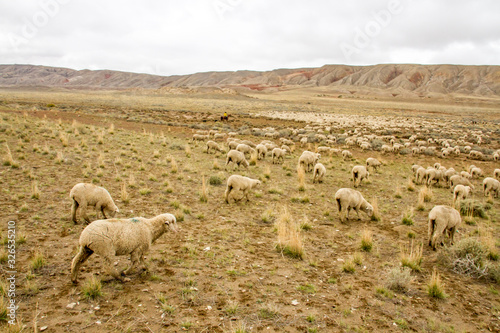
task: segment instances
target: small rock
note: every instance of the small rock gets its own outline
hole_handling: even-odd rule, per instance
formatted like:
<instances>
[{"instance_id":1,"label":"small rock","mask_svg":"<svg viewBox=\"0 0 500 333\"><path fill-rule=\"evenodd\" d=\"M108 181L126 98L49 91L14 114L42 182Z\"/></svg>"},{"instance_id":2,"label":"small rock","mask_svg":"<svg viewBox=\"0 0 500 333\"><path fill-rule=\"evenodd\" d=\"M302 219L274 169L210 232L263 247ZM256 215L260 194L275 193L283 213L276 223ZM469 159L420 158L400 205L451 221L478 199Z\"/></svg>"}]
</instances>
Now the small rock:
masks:
<instances>
[{"instance_id":1,"label":"small rock","mask_svg":"<svg viewBox=\"0 0 500 333\"><path fill-rule=\"evenodd\" d=\"M144 289L141 291L145 292L148 292L148 289Z\"/></svg>"},{"instance_id":2,"label":"small rock","mask_svg":"<svg viewBox=\"0 0 500 333\"><path fill-rule=\"evenodd\" d=\"M42 326L42 328L41 326L39 330L41 331L45 331L48 327L49 326Z\"/></svg>"},{"instance_id":3,"label":"small rock","mask_svg":"<svg viewBox=\"0 0 500 333\"><path fill-rule=\"evenodd\" d=\"M96 320L96 324L100 325L101 323L102 322L98 320L97 322Z\"/></svg>"},{"instance_id":4,"label":"small rock","mask_svg":"<svg viewBox=\"0 0 500 333\"><path fill-rule=\"evenodd\" d=\"M100 310L100 308L101 307L97 306L93 309L96 310Z\"/></svg>"},{"instance_id":5,"label":"small rock","mask_svg":"<svg viewBox=\"0 0 500 333\"><path fill-rule=\"evenodd\" d=\"M292 300L291 304L295 306L299 304L300 303L296 300Z\"/></svg>"},{"instance_id":6,"label":"small rock","mask_svg":"<svg viewBox=\"0 0 500 333\"><path fill-rule=\"evenodd\" d=\"M203 251L208 251L212 248L209 247L207 247L203 249L205 250Z\"/></svg>"},{"instance_id":7,"label":"small rock","mask_svg":"<svg viewBox=\"0 0 500 333\"><path fill-rule=\"evenodd\" d=\"M78 303L71 303L67 305L66 308L69 309L74 309L77 304Z\"/></svg>"},{"instance_id":8,"label":"small rock","mask_svg":"<svg viewBox=\"0 0 500 333\"><path fill-rule=\"evenodd\" d=\"M207 310L212 310L212 308L209 304L207 307Z\"/></svg>"}]
</instances>

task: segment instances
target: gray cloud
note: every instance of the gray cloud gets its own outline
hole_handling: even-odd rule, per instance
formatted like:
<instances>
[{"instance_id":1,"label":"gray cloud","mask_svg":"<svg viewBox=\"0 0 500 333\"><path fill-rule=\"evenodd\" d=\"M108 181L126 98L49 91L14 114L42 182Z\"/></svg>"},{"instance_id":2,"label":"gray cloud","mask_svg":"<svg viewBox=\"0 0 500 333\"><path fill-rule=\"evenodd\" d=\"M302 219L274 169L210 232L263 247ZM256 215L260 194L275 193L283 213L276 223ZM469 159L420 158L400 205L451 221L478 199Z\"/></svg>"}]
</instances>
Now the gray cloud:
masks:
<instances>
[{"instance_id":1,"label":"gray cloud","mask_svg":"<svg viewBox=\"0 0 500 333\"><path fill-rule=\"evenodd\" d=\"M500 64L500 21L495 17L500 11L500 2L491 0L468 1L354 0L347 3L323 0L305 2L300 0L278 1L249 0L131 1L65 0L28 0L24 1L4 1L0 3L0 56L3 63L25 63L76 68L109 69L168 75L217 70L267 70L277 68L311 67L339 63L362 65L381 63L419 63Z\"/></svg>"}]
</instances>

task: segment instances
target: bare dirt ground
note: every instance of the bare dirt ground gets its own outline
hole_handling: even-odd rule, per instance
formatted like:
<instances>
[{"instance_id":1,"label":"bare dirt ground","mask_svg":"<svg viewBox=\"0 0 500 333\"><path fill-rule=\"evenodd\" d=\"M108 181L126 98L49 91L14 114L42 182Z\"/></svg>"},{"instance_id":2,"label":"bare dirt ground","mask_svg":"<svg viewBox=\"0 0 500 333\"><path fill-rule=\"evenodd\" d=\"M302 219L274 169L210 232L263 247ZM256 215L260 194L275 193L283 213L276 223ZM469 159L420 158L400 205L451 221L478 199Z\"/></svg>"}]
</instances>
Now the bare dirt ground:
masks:
<instances>
[{"instance_id":1,"label":"bare dirt ground","mask_svg":"<svg viewBox=\"0 0 500 333\"><path fill-rule=\"evenodd\" d=\"M298 157L307 148L314 150L314 145L299 147L280 164L272 164L270 157L240 171L224 170L225 154L206 154L204 144L191 142L193 131L199 128L239 132L238 137L258 143L264 138L251 135L248 130L254 127L304 127L304 122L259 117L257 113L269 110L295 110L310 107L312 112L328 112L341 104L314 100L289 102L260 95L254 98L195 96L177 96L156 106L158 100L124 99L115 105L113 95L99 100L94 93L82 93L56 100L62 95L1 92L0 137L4 162L8 145L14 163L0 165L1 238L6 252L8 221L16 221L16 325L0 322L1 331L90 332L315 332L500 332L500 284L487 277L476 279L455 273L439 259L443 250L433 251L427 244L427 214L434 205L451 203L452 196L448 187L432 187L433 196L422 211L415 210L412 226L401 224L403 211L416 206L420 185L413 190L407 188L413 162L426 167L437 162L460 171L475 163L489 177L499 162L470 160L464 155L442 159L435 156L386 154L352 147L353 160L344 161L341 156L322 156L321 161L327 168L325 182L312 185L312 175L307 173L305 189L300 192L296 169ZM94 254L83 266L76 286L69 279L70 264L77 250L79 236L85 225L82 220L76 225L71 221L69 191L78 182L90 182L108 189L120 210L119 217L152 216L167 212L176 214L180 229L178 233L167 233L157 240L147 255L148 272L131 274L131 281L122 283L111 279L101 258ZM381 220L372 222L366 215L340 223L333 194L341 187L352 187L349 173L355 164L364 164L367 157L377 157L384 165L358 188L370 202L377 199ZM475 200L491 203L486 218L476 218L460 226L456 239L489 236L498 251L500 234L500 199L483 197L481 179L473 179ZM312 226L301 230L305 253L303 260L292 258L276 250L277 236L274 223L286 205L295 220ZM401 265L400 254L412 242L424 245L421 271L411 272L414 279L407 292L392 292L385 287L388 271ZM454 119L473 118L474 106L410 101L405 106L419 116ZM263 184L251 192L250 201L227 204L223 201L226 179L234 172L262 180ZM478 107L478 112L492 136L487 149L498 149L498 107L490 103ZM375 103L372 111L368 100L359 103L345 102L342 107L358 114L365 112L404 114L398 105ZM440 299L428 296L427 285L434 268L440 273L447 297ZM94 274L102 283L102 295L92 298L86 297L84 287ZM361 251L361 232L369 230L373 236L372 251ZM228 123L215 122L224 109L239 108ZM6 290L7 262L1 260L2 293ZM200 201L203 177L208 184L208 202ZM359 258L353 272L345 272L344 265L355 256ZM116 257L116 266L121 270L129 264L128 257Z\"/></svg>"}]
</instances>

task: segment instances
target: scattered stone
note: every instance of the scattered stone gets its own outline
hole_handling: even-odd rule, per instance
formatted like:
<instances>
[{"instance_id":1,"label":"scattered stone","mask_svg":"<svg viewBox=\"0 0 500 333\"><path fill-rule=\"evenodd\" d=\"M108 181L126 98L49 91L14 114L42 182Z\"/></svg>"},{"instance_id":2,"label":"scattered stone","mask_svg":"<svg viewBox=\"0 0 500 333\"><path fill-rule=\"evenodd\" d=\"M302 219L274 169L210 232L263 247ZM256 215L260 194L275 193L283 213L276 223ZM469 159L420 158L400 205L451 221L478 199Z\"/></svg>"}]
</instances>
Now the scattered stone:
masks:
<instances>
[{"instance_id":1,"label":"scattered stone","mask_svg":"<svg viewBox=\"0 0 500 333\"><path fill-rule=\"evenodd\" d=\"M69 309L74 309L77 304L78 303L71 303L67 305L66 308Z\"/></svg>"},{"instance_id":2,"label":"scattered stone","mask_svg":"<svg viewBox=\"0 0 500 333\"><path fill-rule=\"evenodd\" d=\"M47 326L43 326L41 327L40 327L39 331L40 329L40 332L44 331L49 327Z\"/></svg>"},{"instance_id":3,"label":"scattered stone","mask_svg":"<svg viewBox=\"0 0 500 333\"><path fill-rule=\"evenodd\" d=\"M299 304L300 303L296 300L292 300L291 304L295 306Z\"/></svg>"}]
</instances>

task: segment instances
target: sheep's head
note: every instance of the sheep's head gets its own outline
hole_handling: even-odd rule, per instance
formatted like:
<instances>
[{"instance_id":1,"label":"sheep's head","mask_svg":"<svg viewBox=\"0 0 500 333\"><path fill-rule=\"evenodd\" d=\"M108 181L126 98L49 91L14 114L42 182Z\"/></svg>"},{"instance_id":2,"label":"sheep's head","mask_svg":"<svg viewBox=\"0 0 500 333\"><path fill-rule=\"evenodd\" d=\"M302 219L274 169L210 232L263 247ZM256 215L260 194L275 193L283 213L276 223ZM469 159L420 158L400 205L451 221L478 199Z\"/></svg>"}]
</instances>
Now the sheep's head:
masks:
<instances>
[{"instance_id":1,"label":"sheep's head","mask_svg":"<svg viewBox=\"0 0 500 333\"><path fill-rule=\"evenodd\" d=\"M112 206L108 206L105 208L106 214L107 216L108 214L111 218L115 217L116 213L120 212L119 211L118 207L113 203L113 205Z\"/></svg>"},{"instance_id":2,"label":"sheep's head","mask_svg":"<svg viewBox=\"0 0 500 333\"><path fill-rule=\"evenodd\" d=\"M374 212L374 210L372 205L368 203L366 203L366 205L361 209L370 217L372 217Z\"/></svg>"},{"instance_id":3,"label":"sheep's head","mask_svg":"<svg viewBox=\"0 0 500 333\"><path fill-rule=\"evenodd\" d=\"M168 226L171 231L176 232L178 231L177 223L176 222L176 217L172 214L170 214L166 213L168 214L163 214L163 215L165 219L165 225Z\"/></svg>"}]
</instances>

